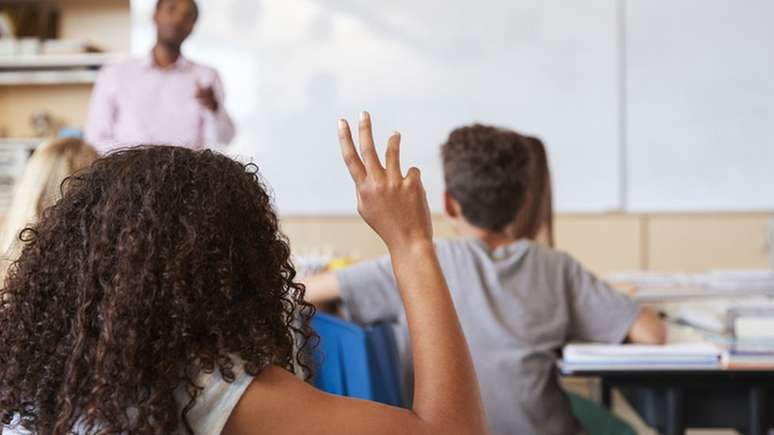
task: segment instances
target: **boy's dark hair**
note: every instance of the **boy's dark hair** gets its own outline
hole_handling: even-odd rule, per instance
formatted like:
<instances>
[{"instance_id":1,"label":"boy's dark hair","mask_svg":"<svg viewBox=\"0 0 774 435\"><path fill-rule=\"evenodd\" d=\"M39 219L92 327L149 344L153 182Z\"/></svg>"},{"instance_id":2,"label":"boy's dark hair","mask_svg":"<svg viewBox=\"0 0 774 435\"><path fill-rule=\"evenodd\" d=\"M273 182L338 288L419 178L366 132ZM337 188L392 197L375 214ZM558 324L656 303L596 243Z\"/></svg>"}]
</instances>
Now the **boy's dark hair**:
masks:
<instances>
[{"instance_id":1,"label":"boy's dark hair","mask_svg":"<svg viewBox=\"0 0 774 435\"><path fill-rule=\"evenodd\" d=\"M513 222L524 201L529 175L530 155L529 138L513 131L479 124L453 129L441 150L446 191L461 205L463 215L468 222L477 227L494 231L500 231Z\"/></svg>"}]
</instances>

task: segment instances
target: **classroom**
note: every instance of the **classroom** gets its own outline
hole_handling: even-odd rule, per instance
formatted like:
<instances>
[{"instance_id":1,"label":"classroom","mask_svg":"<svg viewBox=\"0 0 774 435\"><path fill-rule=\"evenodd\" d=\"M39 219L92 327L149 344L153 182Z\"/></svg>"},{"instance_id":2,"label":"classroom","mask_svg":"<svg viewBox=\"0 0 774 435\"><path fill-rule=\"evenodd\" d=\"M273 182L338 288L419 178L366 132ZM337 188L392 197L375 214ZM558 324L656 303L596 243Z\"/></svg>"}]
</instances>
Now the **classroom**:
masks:
<instances>
[{"instance_id":1,"label":"classroom","mask_svg":"<svg viewBox=\"0 0 774 435\"><path fill-rule=\"evenodd\" d=\"M774 2L767 0L579 0L444 0L369 2L333 0L0 0L0 415L0 434L382 434L693 435L774 434L774 135Z\"/></svg>"}]
</instances>

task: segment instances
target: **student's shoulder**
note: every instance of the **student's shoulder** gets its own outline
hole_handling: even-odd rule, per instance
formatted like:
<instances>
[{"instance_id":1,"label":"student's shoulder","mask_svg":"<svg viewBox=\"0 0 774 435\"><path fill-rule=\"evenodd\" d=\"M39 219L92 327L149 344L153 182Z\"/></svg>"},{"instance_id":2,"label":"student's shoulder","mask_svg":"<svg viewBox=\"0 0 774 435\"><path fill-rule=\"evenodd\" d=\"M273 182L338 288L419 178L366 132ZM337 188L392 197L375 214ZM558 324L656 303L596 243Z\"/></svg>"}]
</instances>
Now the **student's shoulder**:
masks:
<instances>
[{"instance_id":1,"label":"student's shoulder","mask_svg":"<svg viewBox=\"0 0 774 435\"><path fill-rule=\"evenodd\" d=\"M564 261L570 256L563 252L531 241L527 239L520 239L507 247L506 252L511 256L529 256L536 260L555 262ZM484 243L473 238L463 238L459 239L441 239L434 242L437 253L439 257L446 256L456 256L465 255L472 252L483 251L489 250L484 245Z\"/></svg>"},{"instance_id":2,"label":"student's shoulder","mask_svg":"<svg viewBox=\"0 0 774 435\"><path fill-rule=\"evenodd\" d=\"M538 262L557 268L563 269L575 265L577 262L570 254L562 250L561 250L530 241L525 240L526 246L526 252L525 257L531 261Z\"/></svg>"},{"instance_id":3,"label":"student's shoulder","mask_svg":"<svg viewBox=\"0 0 774 435\"><path fill-rule=\"evenodd\" d=\"M438 239L434 241L435 250L440 260L441 257L457 256L463 254L471 249L470 241L465 239Z\"/></svg>"},{"instance_id":4,"label":"student's shoulder","mask_svg":"<svg viewBox=\"0 0 774 435\"><path fill-rule=\"evenodd\" d=\"M434 244L436 255L441 266L446 270L450 268L454 268L471 257L472 250L468 240L462 239L434 239Z\"/></svg>"}]
</instances>

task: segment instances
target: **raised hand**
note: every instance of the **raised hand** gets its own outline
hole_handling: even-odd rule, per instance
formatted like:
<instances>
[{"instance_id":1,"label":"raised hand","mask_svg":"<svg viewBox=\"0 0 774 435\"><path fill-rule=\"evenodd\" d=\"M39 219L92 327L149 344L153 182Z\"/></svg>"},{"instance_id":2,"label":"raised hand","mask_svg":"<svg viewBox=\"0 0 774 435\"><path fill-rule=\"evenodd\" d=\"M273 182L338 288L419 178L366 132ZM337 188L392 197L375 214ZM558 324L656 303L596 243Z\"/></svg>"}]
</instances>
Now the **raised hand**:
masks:
<instances>
[{"instance_id":1,"label":"raised hand","mask_svg":"<svg viewBox=\"0 0 774 435\"><path fill-rule=\"evenodd\" d=\"M425 192L422 184L419 170L413 167L403 176L400 166L400 133L394 132L388 140L385 161L386 165L382 166L374 144L370 115L366 112L361 112L359 127L360 155L356 150L348 123L343 118L339 122L339 138L343 158L356 186L359 213L370 227L382 238L390 250L407 248L417 243L432 242L432 225Z\"/></svg>"}]
</instances>

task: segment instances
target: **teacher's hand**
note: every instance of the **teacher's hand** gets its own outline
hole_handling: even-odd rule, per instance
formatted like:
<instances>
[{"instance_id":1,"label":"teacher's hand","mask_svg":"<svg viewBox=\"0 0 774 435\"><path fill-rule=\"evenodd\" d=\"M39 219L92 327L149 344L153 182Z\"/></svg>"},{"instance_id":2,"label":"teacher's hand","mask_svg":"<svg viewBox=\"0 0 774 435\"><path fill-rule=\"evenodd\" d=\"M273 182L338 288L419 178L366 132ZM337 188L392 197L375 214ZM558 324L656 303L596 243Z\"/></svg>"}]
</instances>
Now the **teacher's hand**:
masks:
<instances>
[{"instance_id":1,"label":"teacher's hand","mask_svg":"<svg viewBox=\"0 0 774 435\"><path fill-rule=\"evenodd\" d=\"M213 112L217 111L218 107L218 102L215 96L214 89L210 86L202 87L197 84L196 98L200 104L209 110Z\"/></svg>"}]
</instances>

